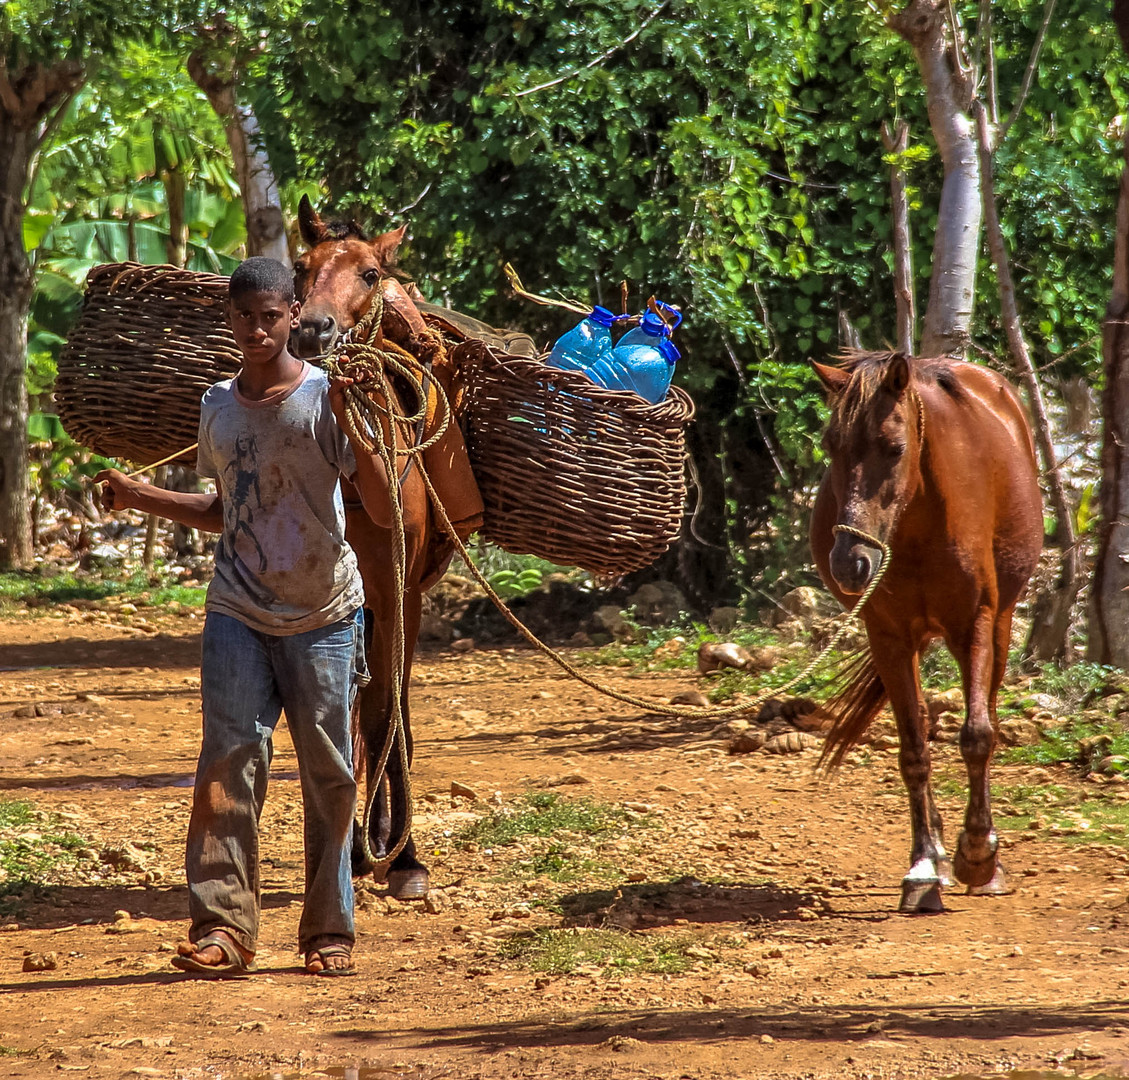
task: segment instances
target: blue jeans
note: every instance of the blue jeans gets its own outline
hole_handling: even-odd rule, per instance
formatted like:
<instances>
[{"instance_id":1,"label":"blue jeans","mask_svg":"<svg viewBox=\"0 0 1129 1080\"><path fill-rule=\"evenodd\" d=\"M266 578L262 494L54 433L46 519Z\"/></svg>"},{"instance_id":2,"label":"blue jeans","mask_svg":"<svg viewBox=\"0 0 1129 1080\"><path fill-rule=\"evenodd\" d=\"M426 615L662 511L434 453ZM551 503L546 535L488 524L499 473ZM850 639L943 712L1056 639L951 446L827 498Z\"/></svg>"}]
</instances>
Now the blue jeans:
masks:
<instances>
[{"instance_id":1,"label":"blue jeans","mask_svg":"<svg viewBox=\"0 0 1129 1080\"><path fill-rule=\"evenodd\" d=\"M264 634L229 616L208 612L203 633L202 677L203 739L197 768L186 855L192 942L222 927L243 947L254 952L258 935L260 902L259 822L268 782L273 733L283 708L297 755L304 811L305 901L299 929L299 949L333 941L352 945L354 936L351 840L357 789L352 770L351 710L359 680L365 675L363 614L359 609L354 616L310 632L286 636Z\"/></svg>"}]
</instances>

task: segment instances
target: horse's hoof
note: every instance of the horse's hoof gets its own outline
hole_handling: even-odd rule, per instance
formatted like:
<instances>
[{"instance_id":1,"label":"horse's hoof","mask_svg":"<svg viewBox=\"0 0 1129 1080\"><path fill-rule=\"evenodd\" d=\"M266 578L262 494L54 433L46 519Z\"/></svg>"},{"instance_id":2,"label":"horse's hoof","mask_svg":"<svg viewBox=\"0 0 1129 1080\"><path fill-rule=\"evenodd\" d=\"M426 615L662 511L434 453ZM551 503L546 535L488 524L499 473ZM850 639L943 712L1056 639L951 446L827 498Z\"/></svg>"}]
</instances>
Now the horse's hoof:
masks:
<instances>
[{"instance_id":1,"label":"horse's hoof","mask_svg":"<svg viewBox=\"0 0 1129 1080\"><path fill-rule=\"evenodd\" d=\"M982 854L975 858L969 850L970 845L964 832L960 835L953 863L954 870L958 881L972 888L987 886L992 880L997 868L996 858L998 845L994 831L988 834L982 848Z\"/></svg>"},{"instance_id":2,"label":"horse's hoof","mask_svg":"<svg viewBox=\"0 0 1129 1080\"><path fill-rule=\"evenodd\" d=\"M1000 896L1009 894L1011 891L1004 868L997 862L994 874L985 885L969 886L967 890L967 895L974 896Z\"/></svg>"},{"instance_id":3,"label":"horse's hoof","mask_svg":"<svg viewBox=\"0 0 1129 1080\"><path fill-rule=\"evenodd\" d=\"M425 899L429 892L429 873L424 867L407 870L392 870L387 873L388 894L399 901Z\"/></svg>"},{"instance_id":4,"label":"horse's hoof","mask_svg":"<svg viewBox=\"0 0 1129 1080\"><path fill-rule=\"evenodd\" d=\"M898 910L905 914L935 914L944 912L939 881L903 880L902 895Z\"/></svg>"}]
</instances>

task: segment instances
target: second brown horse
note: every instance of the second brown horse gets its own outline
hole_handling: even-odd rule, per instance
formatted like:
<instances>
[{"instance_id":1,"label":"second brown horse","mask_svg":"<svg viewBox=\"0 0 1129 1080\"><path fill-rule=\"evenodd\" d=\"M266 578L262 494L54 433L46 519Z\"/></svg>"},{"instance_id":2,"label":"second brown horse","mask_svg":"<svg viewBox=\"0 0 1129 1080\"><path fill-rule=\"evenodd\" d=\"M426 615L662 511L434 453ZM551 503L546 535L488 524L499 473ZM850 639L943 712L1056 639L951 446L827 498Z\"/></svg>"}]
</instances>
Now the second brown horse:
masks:
<instances>
[{"instance_id":1,"label":"second brown horse","mask_svg":"<svg viewBox=\"0 0 1129 1080\"><path fill-rule=\"evenodd\" d=\"M999 861L989 793L989 764L996 740L996 701L1007 661L1013 613L1039 557L1043 535L1041 500L1031 434L1019 399L1007 381L984 367L943 359L917 359L894 353L852 353L841 367L813 365L827 392L832 415L824 438L831 464L819 490L811 522L811 546L821 577L843 604L851 608L888 558L886 572L861 612L870 647L844 692L829 706L835 720L823 756L837 764L889 699L899 733L899 768L909 794L912 841L909 872L902 881L902 912L942 911L941 886L952 884L951 872L975 894L1001 894L1008 889ZM927 709L920 685L919 662L925 647L941 637L960 666L966 710L959 743L969 778L969 802L952 860L944 847L941 818L932 793Z\"/></svg>"}]
</instances>

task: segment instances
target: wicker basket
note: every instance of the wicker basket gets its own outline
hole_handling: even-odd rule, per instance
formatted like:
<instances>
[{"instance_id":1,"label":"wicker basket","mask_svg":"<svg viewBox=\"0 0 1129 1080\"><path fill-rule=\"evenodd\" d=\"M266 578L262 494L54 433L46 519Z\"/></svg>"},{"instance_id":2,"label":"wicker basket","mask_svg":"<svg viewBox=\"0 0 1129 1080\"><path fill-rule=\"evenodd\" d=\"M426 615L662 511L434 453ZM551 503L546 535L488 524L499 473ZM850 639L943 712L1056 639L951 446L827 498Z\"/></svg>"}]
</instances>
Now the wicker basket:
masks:
<instances>
[{"instance_id":1,"label":"wicker basket","mask_svg":"<svg viewBox=\"0 0 1129 1080\"><path fill-rule=\"evenodd\" d=\"M485 505L484 537L513 553L534 555L604 575L621 575L650 564L672 544L681 525L684 501L683 426L694 413L689 397L675 388L660 405L648 405L634 395L599 388L582 375L548 369L541 362L508 354L479 341L450 339L453 359L465 384L455 404ZM71 437L98 453L143 464L158 460L196 442L201 394L212 384L236 373L242 361L224 315L227 278L168 267L126 263L97 266L89 276L82 315L60 358L55 398L61 420ZM194 465L195 454L185 454L179 462Z\"/></svg>"},{"instance_id":2,"label":"wicker basket","mask_svg":"<svg viewBox=\"0 0 1129 1080\"><path fill-rule=\"evenodd\" d=\"M96 266L88 276L83 311L59 359L55 399L61 421L73 439L100 454L140 463L155 461L196 442L200 399L208 386L237 372L242 361L224 314L228 278L164 266L124 263ZM177 460L179 464L194 465L194 452Z\"/></svg>"},{"instance_id":3,"label":"wicker basket","mask_svg":"<svg viewBox=\"0 0 1129 1080\"><path fill-rule=\"evenodd\" d=\"M651 406L633 394L603 389L580 374L547 368L543 363L499 352L480 342L468 341L454 350L454 359L466 389L458 410L471 461L486 507L483 536L509 552L537 555L562 565L575 565L602 575L622 575L650 564L671 546L679 531L685 500L683 426L694 415L691 399L675 387L663 402Z\"/></svg>"}]
</instances>

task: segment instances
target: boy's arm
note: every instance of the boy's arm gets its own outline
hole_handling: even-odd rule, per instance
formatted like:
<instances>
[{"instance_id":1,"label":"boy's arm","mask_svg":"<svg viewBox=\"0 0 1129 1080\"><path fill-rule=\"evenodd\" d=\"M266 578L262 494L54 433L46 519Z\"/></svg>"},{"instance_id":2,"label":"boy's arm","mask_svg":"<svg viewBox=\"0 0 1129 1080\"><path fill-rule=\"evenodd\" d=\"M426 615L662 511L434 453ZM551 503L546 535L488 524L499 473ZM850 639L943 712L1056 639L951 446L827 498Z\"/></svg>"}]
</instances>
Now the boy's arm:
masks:
<instances>
[{"instance_id":1,"label":"boy's arm","mask_svg":"<svg viewBox=\"0 0 1129 1080\"><path fill-rule=\"evenodd\" d=\"M375 524L382 528L390 528L392 524L391 507L388 475L384 463L377 455L370 453L354 439L344 417L344 390L352 381L344 378L331 380L329 398L330 404L338 423L347 435L353 450L357 466L355 475L348 478L356 487L366 512Z\"/></svg>"},{"instance_id":2,"label":"boy's arm","mask_svg":"<svg viewBox=\"0 0 1129 1080\"><path fill-rule=\"evenodd\" d=\"M102 484L101 503L103 509L116 511L134 509L177 522L187 527L215 533L223 531L223 511L219 494L180 492L171 491L131 479L115 469L101 471L94 479Z\"/></svg>"}]
</instances>

